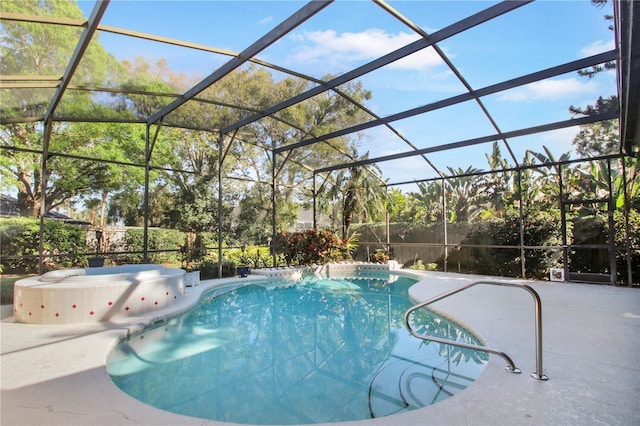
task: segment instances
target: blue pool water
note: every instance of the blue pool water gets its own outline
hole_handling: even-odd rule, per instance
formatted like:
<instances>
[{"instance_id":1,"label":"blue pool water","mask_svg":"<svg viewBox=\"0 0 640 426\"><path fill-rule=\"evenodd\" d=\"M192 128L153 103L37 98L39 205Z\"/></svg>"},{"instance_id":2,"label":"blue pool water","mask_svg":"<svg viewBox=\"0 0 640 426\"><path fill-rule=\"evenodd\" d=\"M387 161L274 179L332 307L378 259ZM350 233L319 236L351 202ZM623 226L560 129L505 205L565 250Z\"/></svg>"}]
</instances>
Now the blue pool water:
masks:
<instances>
[{"instance_id":1,"label":"blue pool water","mask_svg":"<svg viewBox=\"0 0 640 426\"><path fill-rule=\"evenodd\" d=\"M403 326L403 314L412 305L406 293L415 280L404 276L359 273L357 277L326 279L308 277L293 285L282 280L213 290L204 296L198 306L189 312L145 329L119 344L109 357L107 367L113 382L132 397L163 410L206 419L245 424L304 424L357 420L390 415L427 406L447 398L471 384L481 372L488 358L486 353L419 340L410 335ZM423 310L414 317L413 324L419 332L479 344L477 340L467 331L428 310Z\"/></svg>"}]
</instances>

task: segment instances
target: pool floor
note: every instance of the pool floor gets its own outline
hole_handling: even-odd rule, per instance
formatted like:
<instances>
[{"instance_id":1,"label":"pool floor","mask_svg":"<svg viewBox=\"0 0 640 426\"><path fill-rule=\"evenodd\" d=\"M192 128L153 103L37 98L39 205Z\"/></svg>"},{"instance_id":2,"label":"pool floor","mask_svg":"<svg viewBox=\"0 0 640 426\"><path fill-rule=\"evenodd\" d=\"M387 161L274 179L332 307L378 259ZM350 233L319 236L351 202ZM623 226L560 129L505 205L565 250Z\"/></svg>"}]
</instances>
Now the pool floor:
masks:
<instances>
[{"instance_id":1,"label":"pool floor","mask_svg":"<svg viewBox=\"0 0 640 426\"><path fill-rule=\"evenodd\" d=\"M357 420L388 416L420 408L443 401L469 386L481 372L488 358L486 353L419 340L408 334L403 323L404 313L412 304L406 292L417 280L394 276L392 281L377 277L322 279L311 277L291 286L273 288L268 284L242 287L220 295L205 296L196 308L188 313L141 331L120 344L110 356L107 369L115 384L133 397L161 409L206 419L249 424L308 424ZM416 324L434 334L476 344L477 340L462 328L426 310L416 315Z\"/></svg>"}]
</instances>

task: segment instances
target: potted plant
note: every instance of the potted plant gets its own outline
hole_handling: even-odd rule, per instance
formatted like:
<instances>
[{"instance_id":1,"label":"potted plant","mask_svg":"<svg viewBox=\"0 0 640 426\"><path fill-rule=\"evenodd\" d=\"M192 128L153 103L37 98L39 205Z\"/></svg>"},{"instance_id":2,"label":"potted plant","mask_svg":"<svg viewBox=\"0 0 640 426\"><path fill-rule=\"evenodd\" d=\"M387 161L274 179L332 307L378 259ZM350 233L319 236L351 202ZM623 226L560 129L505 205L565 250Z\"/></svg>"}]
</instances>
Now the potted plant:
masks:
<instances>
[{"instance_id":1,"label":"potted plant","mask_svg":"<svg viewBox=\"0 0 640 426\"><path fill-rule=\"evenodd\" d=\"M240 277L247 277L250 271L250 270L249 266L243 265L241 266L237 266L237 272Z\"/></svg>"},{"instance_id":2,"label":"potted plant","mask_svg":"<svg viewBox=\"0 0 640 426\"><path fill-rule=\"evenodd\" d=\"M188 265L182 269L186 270L185 271L185 285L188 287L197 286L200 282L200 266L197 264L193 265Z\"/></svg>"},{"instance_id":3,"label":"potted plant","mask_svg":"<svg viewBox=\"0 0 640 426\"><path fill-rule=\"evenodd\" d=\"M200 265L197 263L192 263L191 260L187 260L187 245L183 245L179 248L181 255L181 267L185 272L185 285L188 287L197 286L200 282Z\"/></svg>"},{"instance_id":4,"label":"potted plant","mask_svg":"<svg viewBox=\"0 0 640 426\"><path fill-rule=\"evenodd\" d=\"M375 263L383 264L388 262L391 258L390 254L387 250L383 249L377 249L374 253L370 254L369 259L370 262Z\"/></svg>"},{"instance_id":5,"label":"potted plant","mask_svg":"<svg viewBox=\"0 0 640 426\"><path fill-rule=\"evenodd\" d=\"M241 265L237 266L237 274L241 277L247 277L250 271L248 264L249 264L249 259L246 253L246 246L243 245L241 248L242 254L240 258Z\"/></svg>"},{"instance_id":6,"label":"potted plant","mask_svg":"<svg viewBox=\"0 0 640 426\"><path fill-rule=\"evenodd\" d=\"M100 255L101 253L101 245L103 234L102 230L95 230L96 246L96 256L88 258L88 267L103 267L104 265L105 257Z\"/></svg>"}]
</instances>

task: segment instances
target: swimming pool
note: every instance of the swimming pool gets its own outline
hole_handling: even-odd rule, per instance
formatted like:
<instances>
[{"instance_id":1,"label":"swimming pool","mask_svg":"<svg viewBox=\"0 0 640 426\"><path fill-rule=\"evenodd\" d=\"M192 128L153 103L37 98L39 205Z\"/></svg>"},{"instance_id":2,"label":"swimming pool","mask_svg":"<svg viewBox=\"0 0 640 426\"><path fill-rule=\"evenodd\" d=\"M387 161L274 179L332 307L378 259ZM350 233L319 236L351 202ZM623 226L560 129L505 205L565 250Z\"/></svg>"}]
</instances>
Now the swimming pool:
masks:
<instances>
[{"instance_id":1,"label":"swimming pool","mask_svg":"<svg viewBox=\"0 0 640 426\"><path fill-rule=\"evenodd\" d=\"M358 420L391 415L433 404L453 395L471 384L481 372L488 358L486 353L423 341L412 337L403 326L403 314L412 304L407 295L408 288L417 280L403 275L358 272L356 277L328 279L309 276L298 282L277 280L239 285L213 290L204 295L199 304L189 312L147 328L120 343L110 354L107 364L108 373L116 385L133 397L158 408L177 413L206 419L245 424L307 424ZM430 311L424 310L413 320L420 331L471 343L480 343L470 332Z\"/></svg>"}]
</instances>

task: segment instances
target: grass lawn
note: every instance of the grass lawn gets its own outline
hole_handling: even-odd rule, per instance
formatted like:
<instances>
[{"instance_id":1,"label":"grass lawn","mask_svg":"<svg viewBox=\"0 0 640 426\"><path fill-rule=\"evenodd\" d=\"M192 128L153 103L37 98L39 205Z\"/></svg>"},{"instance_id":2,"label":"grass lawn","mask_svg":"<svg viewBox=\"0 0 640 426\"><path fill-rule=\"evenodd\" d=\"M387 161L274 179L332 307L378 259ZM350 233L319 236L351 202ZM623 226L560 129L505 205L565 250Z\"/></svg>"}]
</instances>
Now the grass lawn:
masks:
<instances>
[{"instance_id":1,"label":"grass lawn","mask_svg":"<svg viewBox=\"0 0 640 426\"><path fill-rule=\"evenodd\" d=\"M0 275L0 301L2 305L9 304L13 304L13 294L14 282L20 279L27 277L31 275Z\"/></svg>"}]
</instances>

